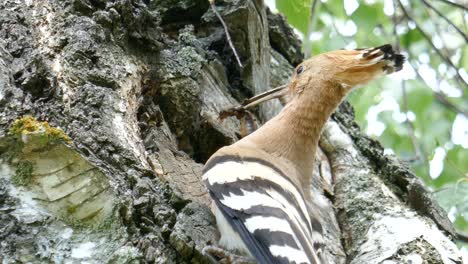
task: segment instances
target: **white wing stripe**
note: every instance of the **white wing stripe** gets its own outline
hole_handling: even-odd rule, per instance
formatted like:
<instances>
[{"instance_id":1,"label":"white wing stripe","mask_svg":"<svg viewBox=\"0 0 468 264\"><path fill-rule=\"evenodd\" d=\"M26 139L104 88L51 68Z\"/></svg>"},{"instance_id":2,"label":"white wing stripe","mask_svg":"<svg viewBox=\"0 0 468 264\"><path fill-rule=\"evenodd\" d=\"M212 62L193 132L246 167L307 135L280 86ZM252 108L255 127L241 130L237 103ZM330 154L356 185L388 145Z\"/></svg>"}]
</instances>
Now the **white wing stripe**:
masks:
<instances>
[{"instance_id":1,"label":"white wing stripe","mask_svg":"<svg viewBox=\"0 0 468 264\"><path fill-rule=\"evenodd\" d=\"M241 190L243 194L241 195L237 195L230 192L228 197L224 195L220 202L229 207L236 210L245 210L255 206L266 206L278 208L283 209L278 202L272 199L268 196L264 194L257 192L252 192Z\"/></svg>"},{"instance_id":2,"label":"white wing stripe","mask_svg":"<svg viewBox=\"0 0 468 264\"><path fill-rule=\"evenodd\" d=\"M245 221L245 225L250 232L253 233L257 230L266 229L267 229L271 232L276 232L274 231L282 232L294 235L294 233L291 228L289 224L286 220L270 216L264 217L266 216L254 216L247 218Z\"/></svg>"},{"instance_id":3,"label":"white wing stripe","mask_svg":"<svg viewBox=\"0 0 468 264\"><path fill-rule=\"evenodd\" d=\"M305 253L297 249L287 246L271 245L269 248L270 252L272 252L272 255L279 257L283 257L287 258L290 262L303 263L310 263Z\"/></svg>"}]
</instances>

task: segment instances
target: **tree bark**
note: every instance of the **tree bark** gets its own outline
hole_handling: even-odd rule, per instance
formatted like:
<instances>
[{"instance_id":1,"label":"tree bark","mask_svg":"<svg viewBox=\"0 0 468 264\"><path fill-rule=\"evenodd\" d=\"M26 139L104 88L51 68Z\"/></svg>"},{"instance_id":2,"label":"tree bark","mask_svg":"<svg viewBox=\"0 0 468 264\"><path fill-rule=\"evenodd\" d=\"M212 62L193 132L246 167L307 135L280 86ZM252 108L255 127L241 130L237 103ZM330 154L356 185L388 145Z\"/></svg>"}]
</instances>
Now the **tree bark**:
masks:
<instances>
[{"instance_id":1,"label":"tree bark","mask_svg":"<svg viewBox=\"0 0 468 264\"><path fill-rule=\"evenodd\" d=\"M233 143L239 138L239 122L233 118L218 120L219 112L250 96L287 82L295 66L303 59L299 42L282 16L270 13L261 0L216 0L216 7L229 27L233 42L244 65L240 69L226 39L225 32L206 0L23 0L5 0L0 3L0 258L3 263L85 262L92 263L209 263L201 253L204 245L216 244L217 234L214 218L208 207L210 200L201 182L201 168L209 156L222 146ZM313 186L315 213L320 216L326 240L325 255L329 263L463 263L452 239L454 233L450 222L418 178L393 156L384 155L380 144L361 133L348 103L344 103L328 123L322 136ZM280 111L280 102L268 102L257 111L259 120L264 121Z\"/></svg>"}]
</instances>

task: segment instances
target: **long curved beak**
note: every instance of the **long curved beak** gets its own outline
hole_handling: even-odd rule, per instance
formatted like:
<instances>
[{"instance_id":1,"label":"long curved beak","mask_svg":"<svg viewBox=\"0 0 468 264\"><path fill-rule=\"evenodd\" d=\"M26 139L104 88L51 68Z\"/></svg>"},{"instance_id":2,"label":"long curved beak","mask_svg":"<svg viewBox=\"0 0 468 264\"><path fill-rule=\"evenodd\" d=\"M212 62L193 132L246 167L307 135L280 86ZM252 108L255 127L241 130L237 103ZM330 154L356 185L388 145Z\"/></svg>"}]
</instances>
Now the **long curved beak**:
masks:
<instances>
[{"instance_id":1,"label":"long curved beak","mask_svg":"<svg viewBox=\"0 0 468 264\"><path fill-rule=\"evenodd\" d=\"M232 116L236 116L240 120L249 115L249 119L253 120L255 119L252 113L247 110L267 101L278 98L284 106L287 102L287 97L288 85L286 84L261 93L243 101L240 105L223 110L219 114L219 118L222 120L228 117Z\"/></svg>"},{"instance_id":2,"label":"long curved beak","mask_svg":"<svg viewBox=\"0 0 468 264\"><path fill-rule=\"evenodd\" d=\"M288 85L283 85L278 87L277 87L267 91L254 96L248 99L244 100L240 106L243 109L248 109L258 105L262 103L276 98L280 99L286 95Z\"/></svg>"}]
</instances>

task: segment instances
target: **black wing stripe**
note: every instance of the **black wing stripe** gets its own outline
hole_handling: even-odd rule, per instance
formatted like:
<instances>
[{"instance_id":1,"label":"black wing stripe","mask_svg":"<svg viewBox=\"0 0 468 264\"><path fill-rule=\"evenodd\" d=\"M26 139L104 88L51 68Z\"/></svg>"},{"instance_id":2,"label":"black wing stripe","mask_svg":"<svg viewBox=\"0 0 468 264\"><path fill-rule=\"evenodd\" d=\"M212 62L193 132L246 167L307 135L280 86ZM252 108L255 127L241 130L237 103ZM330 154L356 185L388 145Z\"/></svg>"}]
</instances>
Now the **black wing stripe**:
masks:
<instances>
[{"instance_id":1,"label":"black wing stripe","mask_svg":"<svg viewBox=\"0 0 468 264\"><path fill-rule=\"evenodd\" d=\"M300 248L295 241L294 237L290 234L285 232L277 231L272 231L269 229L264 228L266 229L257 229L253 234L253 235L266 245L271 246L271 245L288 246L299 250ZM276 241L273 243L271 243L271 239L272 240ZM262 238L272 238L270 239L264 239Z\"/></svg>"}]
</instances>

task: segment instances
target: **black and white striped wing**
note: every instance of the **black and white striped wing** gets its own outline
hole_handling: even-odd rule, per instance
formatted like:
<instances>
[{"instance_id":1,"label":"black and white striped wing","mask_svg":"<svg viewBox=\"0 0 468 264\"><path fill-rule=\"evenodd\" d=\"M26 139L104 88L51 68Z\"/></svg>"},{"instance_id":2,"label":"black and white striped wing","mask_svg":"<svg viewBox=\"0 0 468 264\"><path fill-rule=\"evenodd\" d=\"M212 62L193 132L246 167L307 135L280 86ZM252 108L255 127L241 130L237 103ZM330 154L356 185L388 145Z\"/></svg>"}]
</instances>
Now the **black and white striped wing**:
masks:
<instances>
[{"instance_id":1,"label":"black and white striped wing","mask_svg":"<svg viewBox=\"0 0 468 264\"><path fill-rule=\"evenodd\" d=\"M310 218L305 201L299 190L281 171L271 164L259 159L240 159L234 156L220 156L209 161L205 166L203 178L212 198L215 202L217 208L222 214L229 225L240 237L251 254L261 263L311 263L316 264L320 263L314 251L312 240L312 231ZM220 227L221 236L231 235L223 233L224 228Z\"/></svg>"}]
</instances>

